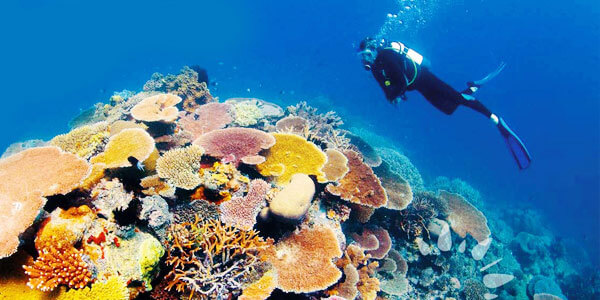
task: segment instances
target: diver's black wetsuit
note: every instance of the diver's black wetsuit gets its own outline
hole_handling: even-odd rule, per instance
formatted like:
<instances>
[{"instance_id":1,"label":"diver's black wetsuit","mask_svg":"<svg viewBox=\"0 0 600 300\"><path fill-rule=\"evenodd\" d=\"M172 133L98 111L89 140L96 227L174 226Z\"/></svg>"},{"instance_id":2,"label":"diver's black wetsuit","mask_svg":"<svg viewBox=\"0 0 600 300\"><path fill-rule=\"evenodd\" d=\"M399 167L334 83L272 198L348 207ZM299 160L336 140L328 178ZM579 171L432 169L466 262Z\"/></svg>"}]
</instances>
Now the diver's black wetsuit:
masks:
<instances>
[{"instance_id":1,"label":"diver's black wetsuit","mask_svg":"<svg viewBox=\"0 0 600 300\"><path fill-rule=\"evenodd\" d=\"M391 48L383 48L379 50L375 60L371 68L373 75L383 90L387 99L391 102L404 95L405 91L417 90L432 104L441 111L449 115L453 113L459 105L464 105L472 109L481 113L489 118L493 113L476 99L468 100L459 92L438 78L430 71L426 65L420 65L415 63L403 54ZM472 94L472 90L468 89L462 92L468 95Z\"/></svg>"}]
</instances>

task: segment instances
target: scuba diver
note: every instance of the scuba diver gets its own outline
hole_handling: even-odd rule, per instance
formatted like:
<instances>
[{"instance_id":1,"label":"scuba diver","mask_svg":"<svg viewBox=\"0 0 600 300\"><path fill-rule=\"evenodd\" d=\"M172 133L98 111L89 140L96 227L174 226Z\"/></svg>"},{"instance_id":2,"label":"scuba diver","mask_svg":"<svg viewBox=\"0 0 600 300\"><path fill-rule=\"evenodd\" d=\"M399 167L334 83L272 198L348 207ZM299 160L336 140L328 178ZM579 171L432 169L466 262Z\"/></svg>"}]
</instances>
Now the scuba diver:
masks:
<instances>
[{"instance_id":1,"label":"scuba diver","mask_svg":"<svg viewBox=\"0 0 600 300\"><path fill-rule=\"evenodd\" d=\"M467 83L467 88L460 93L434 75L429 69L430 64L423 56L399 42L388 42L384 40L378 40L368 37L360 43L359 52L363 64L366 70L370 70L384 92L387 99L390 103L397 103L398 99L406 100L405 91L417 90L435 107L449 116L461 105L468 107L482 114L493 122L498 128L520 169L526 169L531 164L531 157L523 142L508 126L502 118L493 113L478 100L473 95L481 86L499 74L504 67L504 63L496 70L480 80Z\"/></svg>"}]
</instances>

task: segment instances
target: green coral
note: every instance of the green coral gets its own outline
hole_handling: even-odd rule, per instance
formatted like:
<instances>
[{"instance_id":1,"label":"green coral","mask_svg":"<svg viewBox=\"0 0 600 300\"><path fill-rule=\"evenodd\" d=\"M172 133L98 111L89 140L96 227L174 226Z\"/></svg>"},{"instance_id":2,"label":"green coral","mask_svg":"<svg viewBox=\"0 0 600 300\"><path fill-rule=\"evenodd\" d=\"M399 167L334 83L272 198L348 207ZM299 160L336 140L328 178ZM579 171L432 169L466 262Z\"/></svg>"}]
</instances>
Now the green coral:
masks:
<instances>
[{"instance_id":1,"label":"green coral","mask_svg":"<svg viewBox=\"0 0 600 300\"><path fill-rule=\"evenodd\" d=\"M105 282L98 281L91 285L93 286L82 289L71 289L67 291L63 290L57 298L59 300L84 300L91 299L114 300L125 300L129 299L129 293L126 282L122 277L116 276L111 276Z\"/></svg>"},{"instance_id":2,"label":"green coral","mask_svg":"<svg viewBox=\"0 0 600 300\"><path fill-rule=\"evenodd\" d=\"M254 103L250 101L245 101L247 102L242 102L234 105L235 119L235 123L243 127L247 126L251 126L257 124L259 120L263 117L263 114L259 107Z\"/></svg>"},{"instance_id":3,"label":"green coral","mask_svg":"<svg viewBox=\"0 0 600 300\"><path fill-rule=\"evenodd\" d=\"M165 250L158 240L154 239L146 239L140 246L139 264L143 279L146 283L148 288L151 288L150 283L155 272L154 272L157 268L161 258L165 254Z\"/></svg>"}]
</instances>

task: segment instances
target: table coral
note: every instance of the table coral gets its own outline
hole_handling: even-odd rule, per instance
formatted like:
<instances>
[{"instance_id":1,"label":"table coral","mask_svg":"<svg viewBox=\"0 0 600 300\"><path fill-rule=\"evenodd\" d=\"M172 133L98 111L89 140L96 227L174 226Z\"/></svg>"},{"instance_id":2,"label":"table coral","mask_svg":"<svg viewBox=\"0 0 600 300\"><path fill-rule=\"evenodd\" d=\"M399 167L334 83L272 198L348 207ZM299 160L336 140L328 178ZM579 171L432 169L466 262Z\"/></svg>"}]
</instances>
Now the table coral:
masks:
<instances>
[{"instance_id":1,"label":"table coral","mask_svg":"<svg viewBox=\"0 0 600 300\"><path fill-rule=\"evenodd\" d=\"M46 200L42 197L68 193L81 184L84 178L88 176L91 168L87 162L73 154L64 152L56 147L40 147L28 149L6 158L0 160L0 215L5 220L10 220L0 228L0 258L9 256L15 252L20 242L18 236L32 224Z\"/></svg>"},{"instance_id":2,"label":"table coral","mask_svg":"<svg viewBox=\"0 0 600 300\"><path fill-rule=\"evenodd\" d=\"M236 167L241 162L248 164L255 165L262 162L266 159L259 154L260 151L271 148L275 143L274 137L262 131L248 128L227 128L209 132L196 139L193 143L202 147L206 150L206 154L233 163Z\"/></svg>"},{"instance_id":3,"label":"table coral","mask_svg":"<svg viewBox=\"0 0 600 300\"><path fill-rule=\"evenodd\" d=\"M67 152L73 153L82 158L87 159L102 152L110 136L108 123L103 122L83 126L72 130L68 133L56 136L48 143L51 145L56 146Z\"/></svg>"},{"instance_id":4,"label":"table coral","mask_svg":"<svg viewBox=\"0 0 600 300\"><path fill-rule=\"evenodd\" d=\"M71 289L67 291L63 291L58 295L57 300L86 300L91 299L114 300L128 300L130 296L126 280L116 274L103 281L97 281L92 284L91 287L87 287L82 289Z\"/></svg>"},{"instance_id":5,"label":"table coral","mask_svg":"<svg viewBox=\"0 0 600 300\"><path fill-rule=\"evenodd\" d=\"M274 133L273 135L276 141L275 145L271 147L266 157L266 161L257 166L258 171L264 176L275 176L277 184L282 185L288 183L294 174L300 173L317 176L319 182L325 182L324 174L321 170L326 162L326 155L314 144L294 134Z\"/></svg>"},{"instance_id":6,"label":"table coral","mask_svg":"<svg viewBox=\"0 0 600 300\"><path fill-rule=\"evenodd\" d=\"M128 158L133 157L142 163L147 160L155 150L155 143L153 138L144 130L140 128L132 128L130 129L125 129L110 138L103 152L90 159L90 162L95 163L104 163L107 168L119 168L132 166Z\"/></svg>"},{"instance_id":7,"label":"table coral","mask_svg":"<svg viewBox=\"0 0 600 300\"><path fill-rule=\"evenodd\" d=\"M327 157L327 161L322 170L324 173L327 180L332 182L337 181L345 176L349 170L348 164L348 160L343 153L335 149L327 149L325 153L326 153Z\"/></svg>"},{"instance_id":8,"label":"table coral","mask_svg":"<svg viewBox=\"0 0 600 300\"><path fill-rule=\"evenodd\" d=\"M291 133L299 135L305 138L308 138L309 128L308 121L302 117L294 116L288 116L283 118L276 122L275 129L276 127L277 132L284 133Z\"/></svg>"},{"instance_id":9,"label":"table coral","mask_svg":"<svg viewBox=\"0 0 600 300\"><path fill-rule=\"evenodd\" d=\"M269 270L257 281L251 284L244 288L242 294L238 299L241 300L264 300L268 298L277 286L277 275L273 270Z\"/></svg>"},{"instance_id":10,"label":"table coral","mask_svg":"<svg viewBox=\"0 0 600 300\"><path fill-rule=\"evenodd\" d=\"M369 166L363 162L360 154L352 150L348 150L343 153L348 159L349 172L341 179L337 185L331 184L326 186L327 191L334 195L340 196L341 198L350 202L372 207L376 208L381 207L386 205L388 200L380 181Z\"/></svg>"},{"instance_id":11,"label":"table coral","mask_svg":"<svg viewBox=\"0 0 600 300\"><path fill-rule=\"evenodd\" d=\"M410 159L395 149L383 147L378 147L380 148L376 148L376 152L382 157L383 161L388 164L391 171L397 174L409 183L412 190L415 191L421 191L425 189L423 179L419 171L410 160Z\"/></svg>"},{"instance_id":12,"label":"table coral","mask_svg":"<svg viewBox=\"0 0 600 300\"><path fill-rule=\"evenodd\" d=\"M29 278L27 285L32 288L38 289L44 291L51 291L60 285L65 285L70 288L79 289L83 288L89 283L93 281L92 274L90 270L90 266L84 259L83 251L76 249L69 244L58 241L48 241L42 246L38 257L32 264L24 265L25 272Z\"/></svg>"},{"instance_id":13,"label":"table coral","mask_svg":"<svg viewBox=\"0 0 600 300\"><path fill-rule=\"evenodd\" d=\"M487 225L487 218L464 198L458 194L454 194L444 191L440 191L440 197L447 203L448 209L448 215L447 219L450 223L452 230L460 236L460 237L465 238L467 233L468 233L479 242L483 242L489 237L491 233Z\"/></svg>"},{"instance_id":14,"label":"table coral","mask_svg":"<svg viewBox=\"0 0 600 300\"><path fill-rule=\"evenodd\" d=\"M198 218L192 223L173 224L166 244L168 251L166 263L171 269L165 278L170 282L166 289L174 289L190 298L197 297L201 299L213 298L231 293L238 296L241 291L244 280L261 261L261 253L270 246L271 242L260 237L256 231L249 231L239 230L231 226L223 225L220 221L210 220L201 223Z\"/></svg>"},{"instance_id":15,"label":"table coral","mask_svg":"<svg viewBox=\"0 0 600 300\"><path fill-rule=\"evenodd\" d=\"M174 106L182 101L181 97L171 94L159 94L146 98L134 106L131 110L132 117L139 121L152 122L156 122L160 121L169 123L174 121L177 119L179 110Z\"/></svg>"},{"instance_id":16,"label":"table coral","mask_svg":"<svg viewBox=\"0 0 600 300\"><path fill-rule=\"evenodd\" d=\"M382 185L384 188L389 201L386 205L386 208L396 210L403 210L410 204L413 199L413 192L408 182L399 175L391 171L390 167L386 162L382 162L379 167L373 169L375 173L381 181Z\"/></svg>"},{"instance_id":17,"label":"table coral","mask_svg":"<svg viewBox=\"0 0 600 300\"><path fill-rule=\"evenodd\" d=\"M388 231L380 227L374 228L364 228L361 235L354 233L352 236L360 245L364 250L367 250L366 253L377 259L383 259L387 255L391 248L392 242Z\"/></svg>"},{"instance_id":18,"label":"table coral","mask_svg":"<svg viewBox=\"0 0 600 300\"><path fill-rule=\"evenodd\" d=\"M223 223L244 230L250 230L256 222L257 215L265 204L265 198L270 186L268 183L261 179L257 179L250 182L248 194L244 197L235 197L228 201L220 205L220 218Z\"/></svg>"},{"instance_id":19,"label":"table coral","mask_svg":"<svg viewBox=\"0 0 600 300\"><path fill-rule=\"evenodd\" d=\"M184 130L190 132L193 140L194 140L204 134L214 130L221 129L233 121L231 114L232 106L225 103L210 103L200 106L194 113L184 114L181 116L178 123Z\"/></svg>"},{"instance_id":20,"label":"table coral","mask_svg":"<svg viewBox=\"0 0 600 300\"><path fill-rule=\"evenodd\" d=\"M196 145L192 145L187 147L170 150L163 154L157 161L157 172L159 176L167 181L170 185L190 191L202 183L199 172L201 165L201 160L204 150L202 147Z\"/></svg>"},{"instance_id":21,"label":"table coral","mask_svg":"<svg viewBox=\"0 0 600 300\"><path fill-rule=\"evenodd\" d=\"M322 290L332 285L338 281L342 274L338 268L333 264L332 259L340 257L342 253L339 246L338 241L333 230L324 226L317 226L312 228L304 228L294 233L277 243L276 247L268 257L268 261L274 265L278 275L278 288L286 292L305 293Z\"/></svg>"}]
</instances>

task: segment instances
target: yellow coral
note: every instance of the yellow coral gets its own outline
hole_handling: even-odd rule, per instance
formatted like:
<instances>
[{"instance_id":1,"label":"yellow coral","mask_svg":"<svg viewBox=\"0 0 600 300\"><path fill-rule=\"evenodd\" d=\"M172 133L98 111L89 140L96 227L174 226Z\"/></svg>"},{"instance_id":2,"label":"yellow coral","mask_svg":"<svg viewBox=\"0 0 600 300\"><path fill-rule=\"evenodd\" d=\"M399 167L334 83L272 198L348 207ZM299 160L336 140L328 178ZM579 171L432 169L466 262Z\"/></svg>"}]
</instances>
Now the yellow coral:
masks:
<instances>
[{"instance_id":1,"label":"yellow coral","mask_svg":"<svg viewBox=\"0 0 600 300\"><path fill-rule=\"evenodd\" d=\"M327 160L326 155L314 144L294 134L274 133L276 141L275 145L271 147L266 157L266 161L257 166L259 172L265 176L277 176L277 183L281 185L290 181L292 175L299 173L310 175L316 175L319 182L326 182L322 169Z\"/></svg>"},{"instance_id":2,"label":"yellow coral","mask_svg":"<svg viewBox=\"0 0 600 300\"><path fill-rule=\"evenodd\" d=\"M104 122L94 124L86 125L75 129L66 134L59 135L53 138L50 142L51 145L56 146L67 152L73 153L82 158L88 159L97 153L101 152L109 137L109 129L108 124Z\"/></svg>"},{"instance_id":3,"label":"yellow coral","mask_svg":"<svg viewBox=\"0 0 600 300\"><path fill-rule=\"evenodd\" d=\"M268 298L277 286L277 279L276 274L273 270L269 270L257 281L251 284L244 289L242 294L239 298L239 300L263 300Z\"/></svg>"},{"instance_id":4,"label":"yellow coral","mask_svg":"<svg viewBox=\"0 0 600 300\"><path fill-rule=\"evenodd\" d=\"M44 292L37 289L31 289L27 284L28 278L21 269L21 265L32 262L32 258L23 251L21 251L10 257L0 260L0 299L8 299L46 300L55 299L58 291L50 292Z\"/></svg>"},{"instance_id":5,"label":"yellow coral","mask_svg":"<svg viewBox=\"0 0 600 300\"><path fill-rule=\"evenodd\" d=\"M59 300L86 300L91 299L114 300L129 300L129 293L126 282L122 277L116 276L111 276L104 282L99 281L95 283L90 287L77 290L73 289L66 291L63 289L56 299Z\"/></svg>"},{"instance_id":6,"label":"yellow coral","mask_svg":"<svg viewBox=\"0 0 600 300\"><path fill-rule=\"evenodd\" d=\"M149 158L155 149L154 139L144 130L139 128L124 129L118 134L111 137L104 152L97 155L90 160L93 163L105 163L107 168L129 167L131 164L128 159L129 157L133 157L142 162Z\"/></svg>"},{"instance_id":7,"label":"yellow coral","mask_svg":"<svg viewBox=\"0 0 600 300\"><path fill-rule=\"evenodd\" d=\"M90 174L83 182L79 187L80 188L84 190L91 190L95 184L96 185L103 177L104 179L105 173L106 165L102 163L97 163L92 165L92 169Z\"/></svg>"},{"instance_id":8,"label":"yellow coral","mask_svg":"<svg viewBox=\"0 0 600 300\"><path fill-rule=\"evenodd\" d=\"M201 166L201 158L204 152L202 147L196 145L192 145L187 147L170 150L163 154L163 156L158 159L156 169L159 176L164 179L173 186L184 189L191 190L200 185L201 179L199 175L199 171Z\"/></svg>"},{"instance_id":9,"label":"yellow coral","mask_svg":"<svg viewBox=\"0 0 600 300\"><path fill-rule=\"evenodd\" d=\"M137 123L133 121L130 121L118 120L110 124L110 136L113 136L121 132L122 130L132 128L140 128L145 130L149 127L142 123Z\"/></svg>"},{"instance_id":10,"label":"yellow coral","mask_svg":"<svg viewBox=\"0 0 600 300\"><path fill-rule=\"evenodd\" d=\"M53 212L49 218L38 232L35 241L36 249L41 250L44 245L55 240L73 245L82 239L85 231L96 216L93 210L86 205L82 205L82 206L69 208L68 210L63 210L59 208Z\"/></svg>"}]
</instances>

